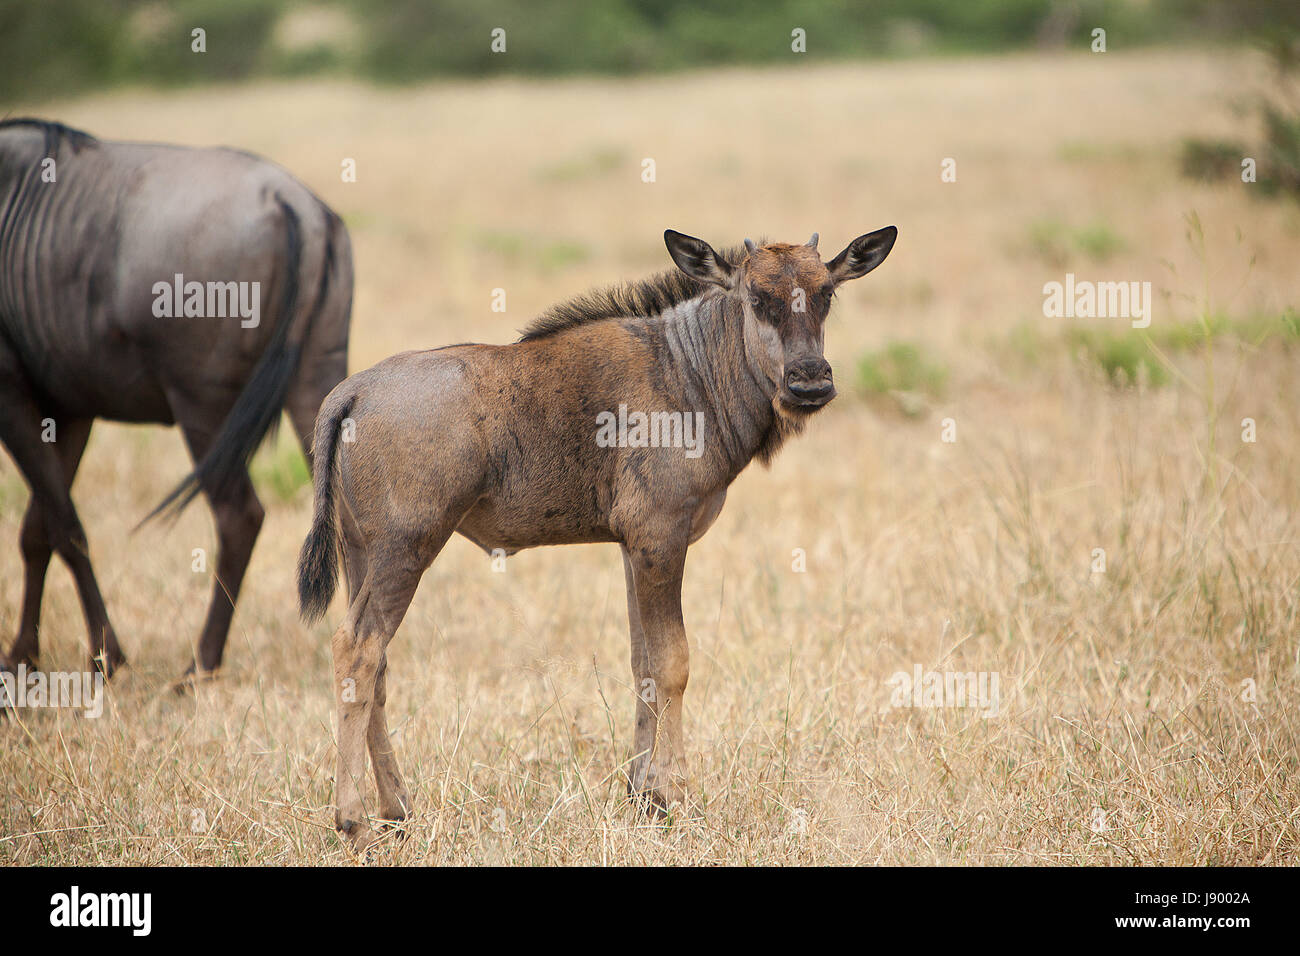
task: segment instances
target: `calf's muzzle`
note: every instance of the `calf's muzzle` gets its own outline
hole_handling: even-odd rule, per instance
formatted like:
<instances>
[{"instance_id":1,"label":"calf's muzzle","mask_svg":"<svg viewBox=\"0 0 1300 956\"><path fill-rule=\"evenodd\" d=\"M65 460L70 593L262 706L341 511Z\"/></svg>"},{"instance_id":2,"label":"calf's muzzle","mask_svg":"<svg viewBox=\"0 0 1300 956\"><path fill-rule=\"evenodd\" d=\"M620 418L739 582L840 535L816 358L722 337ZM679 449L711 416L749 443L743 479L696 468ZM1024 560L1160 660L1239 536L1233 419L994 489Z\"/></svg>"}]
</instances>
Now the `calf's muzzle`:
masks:
<instances>
[{"instance_id":1,"label":"calf's muzzle","mask_svg":"<svg viewBox=\"0 0 1300 956\"><path fill-rule=\"evenodd\" d=\"M833 383L831 366L824 358L817 357L800 360L787 367L785 375L785 387L798 404L818 407L827 403L836 396L836 390Z\"/></svg>"}]
</instances>

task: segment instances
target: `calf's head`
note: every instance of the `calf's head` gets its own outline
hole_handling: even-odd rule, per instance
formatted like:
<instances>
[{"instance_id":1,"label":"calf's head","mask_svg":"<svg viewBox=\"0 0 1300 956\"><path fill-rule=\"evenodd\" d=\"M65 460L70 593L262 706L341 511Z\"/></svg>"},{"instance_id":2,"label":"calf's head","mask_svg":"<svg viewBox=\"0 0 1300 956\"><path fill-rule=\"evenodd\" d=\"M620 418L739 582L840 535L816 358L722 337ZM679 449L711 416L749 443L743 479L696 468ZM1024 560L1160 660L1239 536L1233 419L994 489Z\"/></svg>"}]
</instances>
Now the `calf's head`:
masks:
<instances>
[{"instance_id":1,"label":"calf's head","mask_svg":"<svg viewBox=\"0 0 1300 956\"><path fill-rule=\"evenodd\" d=\"M668 229L664 234L668 251L679 269L697 280L719 286L739 297L743 308L745 349L775 384L774 407L787 416L805 416L828 404L836 395L831 368L824 355L824 325L835 289L843 282L863 276L884 261L896 241L897 228L890 226L858 237L829 262L823 262L817 248L817 233L805 244L770 243L759 246L746 238L744 258L734 264L721 257L707 242Z\"/></svg>"}]
</instances>

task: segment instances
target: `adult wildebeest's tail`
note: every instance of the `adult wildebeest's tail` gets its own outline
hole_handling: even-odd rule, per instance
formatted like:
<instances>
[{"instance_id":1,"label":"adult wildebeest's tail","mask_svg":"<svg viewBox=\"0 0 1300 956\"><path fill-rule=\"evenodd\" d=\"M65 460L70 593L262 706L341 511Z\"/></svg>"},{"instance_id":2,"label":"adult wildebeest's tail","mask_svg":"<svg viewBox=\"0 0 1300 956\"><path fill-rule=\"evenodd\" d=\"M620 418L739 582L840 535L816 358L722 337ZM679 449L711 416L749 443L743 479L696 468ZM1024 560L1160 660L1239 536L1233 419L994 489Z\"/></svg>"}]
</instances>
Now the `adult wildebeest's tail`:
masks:
<instances>
[{"instance_id":1,"label":"adult wildebeest's tail","mask_svg":"<svg viewBox=\"0 0 1300 956\"><path fill-rule=\"evenodd\" d=\"M288 339L298 311L302 245L300 217L292 206L277 192L274 197L281 210L286 242L286 267L276 326L266 348L227 416L210 449L196 467L140 524L144 524L160 515L175 517L206 487L219 497L233 488L246 472L249 462L265 436L277 426L293 379L297 370L303 341L326 300L330 276L334 270L332 223L326 234L325 259L318 295L301 334L294 343Z\"/></svg>"},{"instance_id":2,"label":"adult wildebeest's tail","mask_svg":"<svg viewBox=\"0 0 1300 956\"><path fill-rule=\"evenodd\" d=\"M324 614L337 586L339 553L337 514L334 498L335 457L340 430L352 407L354 396L348 389L333 392L323 404L317 419L313 436L314 488L314 505L312 525L301 550L298 567L298 585L301 617L312 623Z\"/></svg>"}]
</instances>

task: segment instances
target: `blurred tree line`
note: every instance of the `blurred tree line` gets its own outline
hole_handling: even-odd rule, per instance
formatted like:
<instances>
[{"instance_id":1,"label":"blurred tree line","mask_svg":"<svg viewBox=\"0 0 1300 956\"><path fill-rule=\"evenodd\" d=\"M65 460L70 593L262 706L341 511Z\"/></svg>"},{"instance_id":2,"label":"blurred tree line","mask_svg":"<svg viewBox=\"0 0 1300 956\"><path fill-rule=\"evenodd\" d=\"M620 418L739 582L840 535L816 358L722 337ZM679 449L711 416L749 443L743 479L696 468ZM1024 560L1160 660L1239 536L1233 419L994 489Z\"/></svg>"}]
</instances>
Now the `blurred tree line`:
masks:
<instances>
[{"instance_id":1,"label":"blurred tree line","mask_svg":"<svg viewBox=\"0 0 1300 956\"><path fill-rule=\"evenodd\" d=\"M1300 2L1289 0L649 0L191 0L0 0L0 97L56 95L125 83L165 85L325 72L399 83L447 75L636 73L714 65L790 62L793 29L805 30L807 56L818 60L1004 50L1070 44L1086 50L1092 27L1106 28L1110 50L1160 43L1231 41L1300 27ZM505 55L489 48L493 29L504 28ZM203 29L205 52L193 52L192 30Z\"/></svg>"}]
</instances>

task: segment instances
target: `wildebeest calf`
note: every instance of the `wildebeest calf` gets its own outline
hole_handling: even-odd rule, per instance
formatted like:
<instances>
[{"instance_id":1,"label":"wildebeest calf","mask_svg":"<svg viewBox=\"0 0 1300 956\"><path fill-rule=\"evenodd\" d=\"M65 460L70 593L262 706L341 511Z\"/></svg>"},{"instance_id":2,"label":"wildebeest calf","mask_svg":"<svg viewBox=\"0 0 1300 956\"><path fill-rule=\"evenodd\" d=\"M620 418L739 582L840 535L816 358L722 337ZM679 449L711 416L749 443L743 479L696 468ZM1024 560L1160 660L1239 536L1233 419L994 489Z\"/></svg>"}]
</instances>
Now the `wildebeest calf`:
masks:
<instances>
[{"instance_id":1,"label":"wildebeest calf","mask_svg":"<svg viewBox=\"0 0 1300 956\"><path fill-rule=\"evenodd\" d=\"M825 320L837 285L866 274L887 258L898 232L891 226L859 237L827 264L815 244L752 244L720 256L708 243L668 230L664 240L679 271L584 296L548 311L515 345L473 344L399 354L345 380L323 402L314 434L314 519L299 562L300 607L309 621L323 614L334 590L341 551L351 604L332 641L338 712L337 825L359 849L376 838L362 799L367 747L375 767L379 819L403 820L411 804L390 743L385 718L387 649L422 576L454 531L490 551L587 542L618 542L623 553L637 705L629 790L661 811L686 798L681 708L688 675L688 651L680 600L686 551L718 517L729 485L755 456L765 462L836 394L823 349ZM652 442L646 422L658 413L659 428ZM697 427L688 445L685 426L688 418Z\"/></svg>"}]
</instances>

